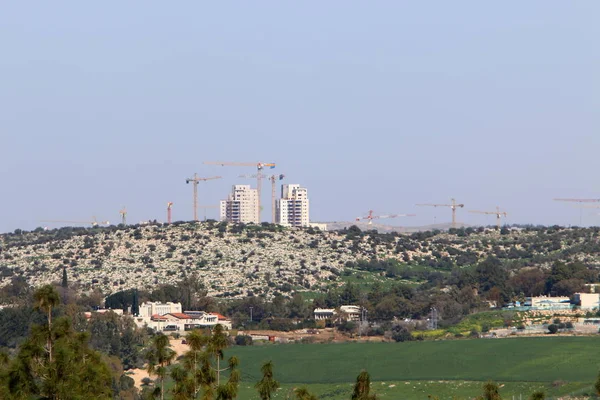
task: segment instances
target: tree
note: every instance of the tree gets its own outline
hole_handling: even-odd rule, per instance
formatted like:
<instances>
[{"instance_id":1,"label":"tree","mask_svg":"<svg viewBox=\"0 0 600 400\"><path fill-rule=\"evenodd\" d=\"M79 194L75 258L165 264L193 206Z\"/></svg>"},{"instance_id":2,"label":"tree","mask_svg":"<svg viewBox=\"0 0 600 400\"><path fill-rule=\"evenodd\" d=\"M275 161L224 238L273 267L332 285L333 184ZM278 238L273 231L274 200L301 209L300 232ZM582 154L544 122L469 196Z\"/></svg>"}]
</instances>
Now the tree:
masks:
<instances>
[{"instance_id":1,"label":"tree","mask_svg":"<svg viewBox=\"0 0 600 400\"><path fill-rule=\"evenodd\" d=\"M137 289L135 289L133 293L133 296L131 310L131 314L135 316L139 315L139 295Z\"/></svg>"},{"instance_id":2,"label":"tree","mask_svg":"<svg viewBox=\"0 0 600 400\"><path fill-rule=\"evenodd\" d=\"M261 399L262 400L270 400L274 392L280 387L279 383L274 378L273 369L273 365L272 361L268 361L261 366L261 371L263 375L262 379L256 383L255 387L257 390Z\"/></svg>"},{"instance_id":3,"label":"tree","mask_svg":"<svg viewBox=\"0 0 600 400\"><path fill-rule=\"evenodd\" d=\"M354 400L376 400L377 396L374 394L370 394L370 377L367 371L363 370L357 377L353 392L351 399Z\"/></svg>"},{"instance_id":4,"label":"tree","mask_svg":"<svg viewBox=\"0 0 600 400\"><path fill-rule=\"evenodd\" d=\"M208 346L208 351L215 357L217 364L216 372L217 374L217 386L220 385L220 360L224 358L223 350L228 347L228 340L226 335L225 335L223 326L221 324L217 324L213 330L213 333L209 341Z\"/></svg>"},{"instance_id":5,"label":"tree","mask_svg":"<svg viewBox=\"0 0 600 400\"><path fill-rule=\"evenodd\" d=\"M52 285L44 285L34 293L35 307L40 310L46 312L48 324L47 331L47 350L49 357L49 362L52 363L53 357L53 341L51 333L52 331L52 309L60 303L60 298L58 293Z\"/></svg>"},{"instance_id":6,"label":"tree","mask_svg":"<svg viewBox=\"0 0 600 400\"><path fill-rule=\"evenodd\" d=\"M53 340L53 347L55 351L52 361L45 345L48 334L48 326L32 326L31 335L22 345L8 372L8 389L10 393L10 398L19 399L29 399L34 395L44 399L78 399L82 398L105 399L112 399L113 394L111 385L112 377L109 369L99 353L89 349L87 342L88 334L75 332L68 318L58 318L49 333Z\"/></svg>"},{"instance_id":7,"label":"tree","mask_svg":"<svg viewBox=\"0 0 600 400\"><path fill-rule=\"evenodd\" d=\"M153 338L152 345L146 356L148 363L147 370L150 375L156 375L160 380L160 388L159 388L161 400L164 400L164 383L167 373L167 367L175 358L176 354L170 347L169 338L163 334L158 334Z\"/></svg>"},{"instance_id":8,"label":"tree","mask_svg":"<svg viewBox=\"0 0 600 400\"><path fill-rule=\"evenodd\" d=\"M310 393L306 388L298 388L294 389L295 399L296 400L318 400L318 399L315 395Z\"/></svg>"},{"instance_id":9,"label":"tree","mask_svg":"<svg viewBox=\"0 0 600 400\"><path fill-rule=\"evenodd\" d=\"M599 374L595 382L594 386L596 393L596 395L600 395L600 374Z\"/></svg>"},{"instance_id":10,"label":"tree","mask_svg":"<svg viewBox=\"0 0 600 400\"><path fill-rule=\"evenodd\" d=\"M529 400L543 400L547 397L545 397L545 392L541 390L540 390L533 393L532 394L529 398Z\"/></svg>"},{"instance_id":11,"label":"tree","mask_svg":"<svg viewBox=\"0 0 600 400\"><path fill-rule=\"evenodd\" d=\"M499 393L499 387L497 383L490 381L489 381L483 385L483 391L484 391L482 396L478 397L478 400L501 400L501 397Z\"/></svg>"},{"instance_id":12,"label":"tree","mask_svg":"<svg viewBox=\"0 0 600 400\"><path fill-rule=\"evenodd\" d=\"M63 267L62 281L61 284L62 288L66 289L68 287L68 283L66 267Z\"/></svg>"},{"instance_id":13,"label":"tree","mask_svg":"<svg viewBox=\"0 0 600 400\"><path fill-rule=\"evenodd\" d=\"M556 334L558 331L558 326L555 324L550 324L548 327L549 333L552 334Z\"/></svg>"}]
</instances>

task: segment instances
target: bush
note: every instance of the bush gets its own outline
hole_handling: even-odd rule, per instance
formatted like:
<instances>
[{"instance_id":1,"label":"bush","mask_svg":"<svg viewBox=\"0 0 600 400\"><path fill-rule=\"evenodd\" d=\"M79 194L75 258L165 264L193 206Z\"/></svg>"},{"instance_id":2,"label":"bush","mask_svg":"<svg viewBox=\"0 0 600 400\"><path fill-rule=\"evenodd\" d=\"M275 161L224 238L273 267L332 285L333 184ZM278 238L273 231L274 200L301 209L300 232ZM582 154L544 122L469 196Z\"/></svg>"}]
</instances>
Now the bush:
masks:
<instances>
[{"instance_id":1,"label":"bush","mask_svg":"<svg viewBox=\"0 0 600 400\"><path fill-rule=\"evenodd\" d=\"M569 321L569 323L568 321L565 325L567 329L573 329L574 327L573 323Z\"/></svg>"},{"instance_id":2,"label":"bush","mask_svg":"<svg viewBox=\"0 0 600 400\"><path fill-rule=\"evenodd\" d=\"M248 346L253 344L253 341L251 336L247 335L238 335L236 336L235 337L235 344L239 346Z\"/></svg>"},{"instance_id":3,"label":"bush","mask_svg":"<svg viewBox=\"0 0 600 400\"><path fill-rule=\"evenodd\" d=\"M392 339L397 342L402 342L414 340L413 336L410 332L406 327L397 326L393 328L392 335Z\"/></svg>"},{"instance_id":4,"label":"bush","mask_svg":"<svg viewBox=\"0 0 600 400\"><path fill-rule=\"evenodd\" d=\"M558 332L558 326L555 324L551 324L548 326L548 330L550 334L554 334Z\"/></svg>"}]
</instances>

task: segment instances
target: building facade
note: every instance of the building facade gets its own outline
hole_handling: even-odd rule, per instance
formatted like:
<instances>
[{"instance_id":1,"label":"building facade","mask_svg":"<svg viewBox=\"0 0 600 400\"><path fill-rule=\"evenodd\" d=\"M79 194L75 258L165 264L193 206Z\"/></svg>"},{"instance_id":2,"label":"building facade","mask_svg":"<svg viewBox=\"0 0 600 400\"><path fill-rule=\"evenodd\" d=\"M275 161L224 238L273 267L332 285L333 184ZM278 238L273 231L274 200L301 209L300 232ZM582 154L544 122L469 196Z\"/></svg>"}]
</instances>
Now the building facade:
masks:
<instances>
[{"instance_id":1,"label":"building facade","mask_svg":"<svg viewBox=\"0 0 600 400\"><path fill-rule=\"evenodd\" d=\"M228 195L228 199L220 201L220 220L235 223L259 223L258 196L257 190L250 187L250 185L234 185L232 188L232 192Z\"/></svg>"},{"instance_id":2,"label":"building facade","mask_svg":"<svg viewBox=\"0 0 600 400\"><path fill-rule=\"evenodd\" d=\"M310 221L309 214L309 200L306 188L301 187L297 184L284 184L282 187L281 199L278 199L276 205L276 219L277 223L284 226L301 227L309 226Z\"/></svg>"}]
</instances>

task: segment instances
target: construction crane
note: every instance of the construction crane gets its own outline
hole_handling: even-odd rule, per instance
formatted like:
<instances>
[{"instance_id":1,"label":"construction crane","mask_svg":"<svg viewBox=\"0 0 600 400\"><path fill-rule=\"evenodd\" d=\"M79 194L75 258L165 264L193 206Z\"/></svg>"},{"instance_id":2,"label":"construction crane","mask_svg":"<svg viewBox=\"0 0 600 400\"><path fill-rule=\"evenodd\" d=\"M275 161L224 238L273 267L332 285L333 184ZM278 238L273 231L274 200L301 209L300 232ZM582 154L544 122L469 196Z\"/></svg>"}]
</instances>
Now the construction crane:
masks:
<instances>
[{"instance_id":1,"label":"construction crane","mask_svg":"<svg viewBox=\"0 0 600 400\"><path fill-rule=\"evenodd\" d=\"M173 202L167 202L167 223L170 224L172 223L172 214L171 209L172 211Z\"/></svg>"},{"instance_id":2,"label":"construction crane","mask_svg":"<svg viewBox=\"0 0 600 400\"><path fill-rule=\"evenodd\" d=\"M455 199L451 197L451 204L416 204L416 206L423 206L444 207L450 207L452 211L452 227L456 229L456 209L459 208L464 208L464 204L457 204Z\"/></svg>"},{"instance_id":3,"label":"construction crane","mask_svg":"<svg viewBox=\"0 0 600 400\"><path fill-rule=\"evenodd\" d=\"M278 180L283 180L286 176L283 174L276 174L268 176L261 174L254 174L250 175L245 174L238 176L242 178L247 178L266 179L270 180L272 187L271 195L272 217L272 223L275 224L276 222L276 184Z\"/></svg>"},{"instance_id":4,"label":"construction crane","mask_svg":"<svg viewBox=\"0 0 600 400\"><path fill-rule=\"evenodd\" d=\"M257 204L257 212L259 221L260 223L261 201L261 192L262 180L261 173L264 168L268 167L271 169L275 168L276 164L274 163L252 162L219 162L207 161L203 164L210 165L232 166L236 166L257 167L257 195L258 199Z\"/></svg>"},{"instance_id":5,"label":"construction crane","mask_svg":"<svg viewBox=\"0 0 600 400\"><path fill-rule=\"evenodd\" d=\"M600 199L586 199L566 198L555 198L552 200L556 201L567 202L573 202L581 204L584 203L596 203L600 202ZM581 227L582 223L582 210L580 210L579 220L579 224Z\"/></svg>"},{"instance_id":6,"label":"construction crane","mask_svg":"<svg viewBox=\"0 0 600 400\"><path fill-rule=\"evenodd\" d=\"M195 172L193 178L190 178L186 179L186 184L193 183L193 209L194 221L198 221L197 211L198 199L198 183L201 181L205 181L217 179L221 179L223 177L219 176L209 177L204 178L198 177L196 173Z\"/></svg>"},{"instance_id":7,"label":"construction crane","mask_svg":"<svg viewBox=\"0 0 600 400\"><path fill-rule=\"evenodd\" d=\"M471 210L468 212L474 213L492 215L496 215L497 225L498 229L500 229L501 223L501 218L502 216L507 217L507 213L505 212L501 212L499 207L497 206L495 211L481 211Z\"/></svg>"},{"instance_id":8,"label":"construction crane","mask_svg":"<svg viewBox=\"0 0 600 400\"><path fill-rule=\"evenodd\" d=\"M40 220L40 222L55 223L65 223L81 225L83 224L86 225L90 225L93 227L95 227L99 225L110 225L110 221L102 221L98 222L94 216L92 221L83 221L61 220Z\"/></svg>"},{"instance_id":9,"label":"construction crane","mask_svg":"<svg viewBox=\"0 0 600 400\"><path fill-rule=\"evenodd\" d=\"M121 221L122 225L126 225L126 219L127 211L125 207L123 207L119 212L119 213L121 216Z\"/></svg>"},{"instance_id":10,"label":"construction crane","mask_svg":"<svg viewBox=\"0 0 600 400\"><path fill-rule=\"evenodd\" d=\"M415 214L401 214L379 215L373 215L373 210L369 210L369 212L367 216L362 217L358 217L357 216L356 221L364 220L368 220L368 224L371 225L373 219L384 219L402 217L412 217L417 215Z\"/></svg>"}]
</instances>

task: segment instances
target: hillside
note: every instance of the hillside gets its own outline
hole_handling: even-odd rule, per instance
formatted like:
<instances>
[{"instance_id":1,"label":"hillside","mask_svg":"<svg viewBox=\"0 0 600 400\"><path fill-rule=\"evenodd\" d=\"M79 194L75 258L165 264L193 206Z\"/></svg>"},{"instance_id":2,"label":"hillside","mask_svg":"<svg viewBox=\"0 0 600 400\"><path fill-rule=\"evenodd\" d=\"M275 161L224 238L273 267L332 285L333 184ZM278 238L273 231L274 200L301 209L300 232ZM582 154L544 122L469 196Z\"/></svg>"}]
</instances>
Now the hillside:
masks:
<instances>
[{"instance_id":1,"label":"hillside","mask_svg":"<svg viewBox=\"0 0 600 400\"><path fill-rule=\"evenodd\" d=\"M592 269L598 268L600 255L599 232L596 228L561 229L557 227L502 231L467 228L442 232L419 232L411 234L379 234L374 231L363 232L355 228L342 231L321 232L313 229L293 229L267 224L260 225L236 226L211 221L202 223L183 223L101 228L65 228L49 231L17 232L0 236L0 285L7 285L14 276L21 276L34 286L61 280L63 266L67 269L69 281L77 283L84 292L98 287L105 294L131 288L150 289L160 284L176 282L187 274L199 273L210 295L229 298L245 296L250 293L270 297L274 292L319 291L328 285L337 284L359 270L366 270L379 280L388 279L426 281L429 272L448 273L456 268L465 268L476 264L491 255L497 256L509 271L532 266L547 268L555 261L581 261ZM383 269L371 268L360 260L393 260Z\"/></svg>"}]
</instances>

